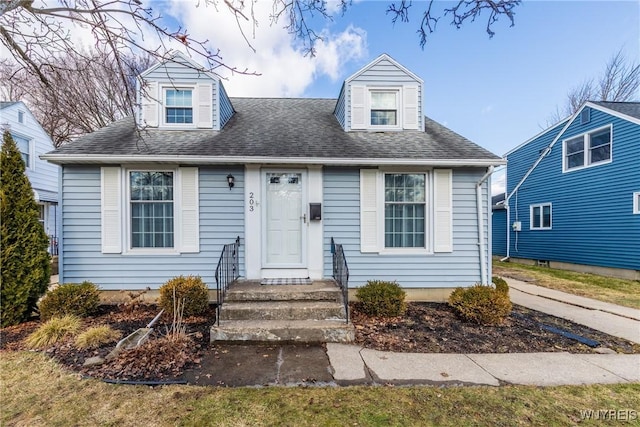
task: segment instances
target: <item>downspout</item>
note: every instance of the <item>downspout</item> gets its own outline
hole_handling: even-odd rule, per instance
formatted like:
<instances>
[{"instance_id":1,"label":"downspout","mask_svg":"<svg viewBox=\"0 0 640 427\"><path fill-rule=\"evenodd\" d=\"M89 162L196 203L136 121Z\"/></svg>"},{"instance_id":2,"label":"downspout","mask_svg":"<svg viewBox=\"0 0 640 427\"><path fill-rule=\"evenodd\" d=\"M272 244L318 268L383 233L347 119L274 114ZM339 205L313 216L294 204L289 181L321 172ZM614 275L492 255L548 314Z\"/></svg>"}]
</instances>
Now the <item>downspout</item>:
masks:
<instances>
[{"instance_id":1,"label":"downspout","mask_svg":"<svg viewBox=\"0 0 640 427\"><path fill-rule=\"evenodd\" d=\"M509 202L505 203L506 215L506 256L503 258L499 260L502 262L504 262L510 258L510 224L510 215Z\"/></svg>"},{"instance_id":2,"label":"downspout","mask_svg":"<svg viewBox=\"0 0 640 427\"><path fill-rule=\"evenodd\" d=\"M482 186L489 177L493 173L494 167L490 166L487 171L478 182L476 185L476 193L478 228L479 240L478 238L481 274L481 284L487 285L489 281L487 275L487 265L485 262L486 256L484 236L484 217L482 207Z\"/></svg>"}]
</instances>

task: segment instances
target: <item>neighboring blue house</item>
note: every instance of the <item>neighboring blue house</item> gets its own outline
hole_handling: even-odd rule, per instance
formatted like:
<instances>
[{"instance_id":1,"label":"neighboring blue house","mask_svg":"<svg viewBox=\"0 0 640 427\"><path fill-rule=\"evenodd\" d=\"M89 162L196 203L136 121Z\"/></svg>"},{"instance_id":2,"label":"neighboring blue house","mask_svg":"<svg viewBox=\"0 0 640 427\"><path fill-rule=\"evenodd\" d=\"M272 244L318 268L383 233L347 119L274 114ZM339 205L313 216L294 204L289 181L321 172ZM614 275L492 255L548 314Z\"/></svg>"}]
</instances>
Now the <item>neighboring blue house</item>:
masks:
<instances>
[{"instance_id":1,"label":"neighboring blue house","mask_svg":"<svg viewBox=\"0 0 640 427\"><path fill-rule=\"evenodd\" d=\"M93 281L105 290L157 288L175 275L199 274L210 287L215 286L214 271L224 245L240 237L240 273L243 278L261 280L271 278L332 278L331 240L343 245L350 272L349 284L359 286L371 279L396 280L407 289L447 289L490 281L490 171L504 160L424 116L425 92L421 79L385 54L377 58L345 81L337 99L229 98L218 76L208 73L180 53L173 54L141 75L140 108L137 117L124 119L63 146L43 157L62 166L63 250L60 275L63 282Z\"/></svg>"},{"instance_id":2,"label":"neighboring blue house","mask_svg":"<svg viewBox=\"0 0 640 427\"><path fill-rule=\"evenodd\" d=\"M505 230L506 230L507 218L505 201L506 195L503 193L498 195L492 196L492 255L503 257L507 255L507 242Z\"/></svg>"},{"instance_id":3,"label":"neighboring blue house","mask_svg":"<svg viewBox=\"0 0 640 427\"><path fill-rule=\"evenodd\" d=\"M34 196L40 211L40 221L49 237L50 243L49 252L54 255L58 255L58 230L60 222L60 213L58 201L59 167L40 159L40 155L51 151L54 147L51 139L22 101L16 102L0 102L0 128L9 130L21 153L26 166L26 174L34 191Z\"/></svg>"},{"instance_id":4,"label":"neighboring blue house","mask_svg":"<svg viewBox=\"0 0 640 427\"><path fill-rule=\"evenodd\" d=\"M507 256L513 259L532 260L540 264L560 268L575 269L640 279L640 103L587 102L572 116L546 130L507 153L507 226L502 230L493 229L494 235L502 232L509 240Z\"/></svg>"}]
</instances>

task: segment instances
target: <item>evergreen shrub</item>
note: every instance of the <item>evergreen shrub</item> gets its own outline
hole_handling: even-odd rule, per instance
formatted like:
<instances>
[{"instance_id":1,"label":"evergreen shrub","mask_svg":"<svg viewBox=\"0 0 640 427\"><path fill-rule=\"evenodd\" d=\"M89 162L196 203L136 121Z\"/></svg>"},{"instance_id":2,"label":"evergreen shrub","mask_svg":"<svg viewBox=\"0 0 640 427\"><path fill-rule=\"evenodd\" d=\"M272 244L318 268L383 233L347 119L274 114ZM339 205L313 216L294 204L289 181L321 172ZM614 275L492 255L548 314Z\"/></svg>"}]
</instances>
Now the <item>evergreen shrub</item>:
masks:
<instances>
[{"instance_id":1,"label":"evergreen shrub","mask_svg":"<svg viewBox=\"0 0 640 427\"><path fill-rule=\"evenodd\" d=\"M511 312L512 306L508 295L492 287L478 284L468 288L458 288L453 291L449 298L448 303L463 320L474 323L484 325L497 325L502 323Z\"/></svg>"},{"instance_id":2,"label":"evergreen shrub","mask_svg":"<svg viewBox=\"0 0 640 427\"><path fill-rule=\"evenodd\" d=\"M397 282L371 280L364 286L357 289L356 296L359 301L360 308L367 316L386 317L394 317L403 315L406 310L406 304L405 300L406 294L401 288Z\"/></svg>"},{"instance_id":3,"label":"evergreen shrub","mask_svg":"<svg viewBox=\"0 0 640 427\"><path fill-rule=\"evenodd\" d=\"M183 307L183 316L186 317L203 314L208 307L209 303L208 289L202 280L200 276L179 276L169 280L159 288L160 294L159 304L168 314L173 315L174 303L174 296L179 301L184 300Z\"/></svg>"},{"instance_id":4,"label":"evergreen shrub","mask_svg":"<svg viewBox=\"0 0 640 427\"><path fill-rule=\"evenodd\" d=\"M100 303L100 292L98 286L89 281L85 281L80 284L74 283L69 283L63 284L45 294L39 304L40 317L44 320L57 316L62 316L70 314L82 317L90 316L96 312Z\"/></svg>"}]
</instances>

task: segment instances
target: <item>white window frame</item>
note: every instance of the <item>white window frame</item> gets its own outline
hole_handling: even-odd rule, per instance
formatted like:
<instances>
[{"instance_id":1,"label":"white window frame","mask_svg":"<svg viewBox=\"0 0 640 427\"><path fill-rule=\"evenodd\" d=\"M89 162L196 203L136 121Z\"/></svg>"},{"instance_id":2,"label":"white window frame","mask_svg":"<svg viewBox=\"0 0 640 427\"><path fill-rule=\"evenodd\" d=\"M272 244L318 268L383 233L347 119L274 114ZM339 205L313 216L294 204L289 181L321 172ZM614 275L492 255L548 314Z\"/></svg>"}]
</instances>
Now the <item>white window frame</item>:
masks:
<instances>
[{"instance_id":1,"label":"white window frame","mask_svg":"<svg viewBox=\"0 0 640 427\"><path fill-rule=\"evenodd\" d=\"M180 217L181 208L178 195L179 183L179 174L177 168L160 168L138 167L131 167L124 169L125 177L124 181L126 187L124 193L125 196L123 226L124 237L123 241L124 243L123 254L136 255L175 255L180 253L179 243L180 239L179 232ZM131 172L171 172L173 175L173 210L174 214L173 223L173 247L169 248L151 248L147 247L143 248L133 248L132 245L131 190L131 183L130 176Z\"/></svg>"},{"instance_id":2,"label":"white window frame","mask_svg":"<svg viewBox=\"0 0 640 427\"><path fill-rule=\"evenodd\" d=\"M613 128L612 123L581 134L573 136L564 140L563 141L562 169L564 173L571 172L588 168L595 167L611 163L613 156ZM609 159L593 163L590 158L590 145L591 135L601 132L606 129L609 129L610 140L609 141ZM567 160L567 143L578 139L582 137L583 147L583 165L581 166L569 168Z\"/></svg>"},{"instance_id":3,"label":"white window frame","mask_svg":"<svg viewBox=\"0 0 640 427\"><path fill-rule=\"evenodd\" d=\"M162 98L161 119L161 123L163 127L176 128L193 128L197 127L197 119L196 111L197 107L196 102L196 85L182 84L176 86L170 85L162 85L160 89ZM168 123L166 120L166 111L167 107L166 103L168 90L191 90L191 95L192 123Z\"/></svg>"},{"instance_id":4,"label":"white window frame","mask_svg":"<svg viewBox=\"0 0 640 427\"><path fill-rule=\"evenodd\" d=\"M28 164L25 164L27 170L31 171L35 170L35 143L34 139L24 135L18 132L10 132L10 133L17 147L17 141L14 140L16 136L28 140L29 159ZM18 147L18 151L22 154L22 152Z\"/></svg>"},{"instance_id":5,"label":"white window frame","mask_svg":"<svg viewBox=\"0 0 640 427\"><path fill-rule=\"evenodd\" d=\"M640 191L638 191L633 193L633 214L640 214Z\"/></svg>"},{"instance_id":6,"label":"white window frame","mask_svg":"<svg viewBox=\"0 0 640 427\"><path fill-rule=\"evenodd\" d=\"M542 203L530 205L530 230L551 230L553 225L553 214L552 203ZM543 226L544 210L545 207L549 207L549 226L547 227ZM535 208L540 208L540 215L539 224L534 224L534 215L533 213Z\"/></svg>"},{"instance_id":7,"label":"white window frame","mask_svg":"<svg viewBox=\"0 0 640 427\"><path fill-rule=\"evenodd\" d=\"M432 231L433 225L433 204L432 169L421 170L397 168L386 168L379 170L377 175L378 223L378 243L379 249L378 253L382 255L418 255L433 254L433 235ZM385 233L386 229L385 218L385 174L418 174L425 175L425 247L385 247Z\"/></svg>"},{"instance_id":8,"label":"white window frame","mask_svg":"<svg viewBox=\"0 0 640 427\"><path fill-rule=\"evenodd\" d=\"M403 118L402 115L403 106L402 101L402 87L367 87L366 106L366 114L367 112L366 120L370 129L381 130L397 130L402 129ZM373 93L395 93L396 99L396 125L375 125L371 123L372 100L371 99Z\"/></svg>"}]
</instances>

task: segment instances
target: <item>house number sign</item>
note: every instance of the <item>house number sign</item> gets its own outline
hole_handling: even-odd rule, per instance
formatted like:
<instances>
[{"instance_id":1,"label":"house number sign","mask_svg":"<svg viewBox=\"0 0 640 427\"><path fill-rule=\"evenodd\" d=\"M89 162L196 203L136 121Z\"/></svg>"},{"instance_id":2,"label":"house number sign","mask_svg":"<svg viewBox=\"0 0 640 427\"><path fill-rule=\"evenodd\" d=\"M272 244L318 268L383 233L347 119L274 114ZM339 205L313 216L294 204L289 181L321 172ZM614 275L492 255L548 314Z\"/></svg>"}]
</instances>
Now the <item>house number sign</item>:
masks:
<instances>
[{"instance_id":1,"label":"house number sign","mask_svg":"<svg viewBox=\"0 0 640 427\"><path fill-rule=\"evenodd\" d=\"M255 210L255 203L254 192L249 192L249 212L254 212Z\"/></svg>"}]
</instances>

